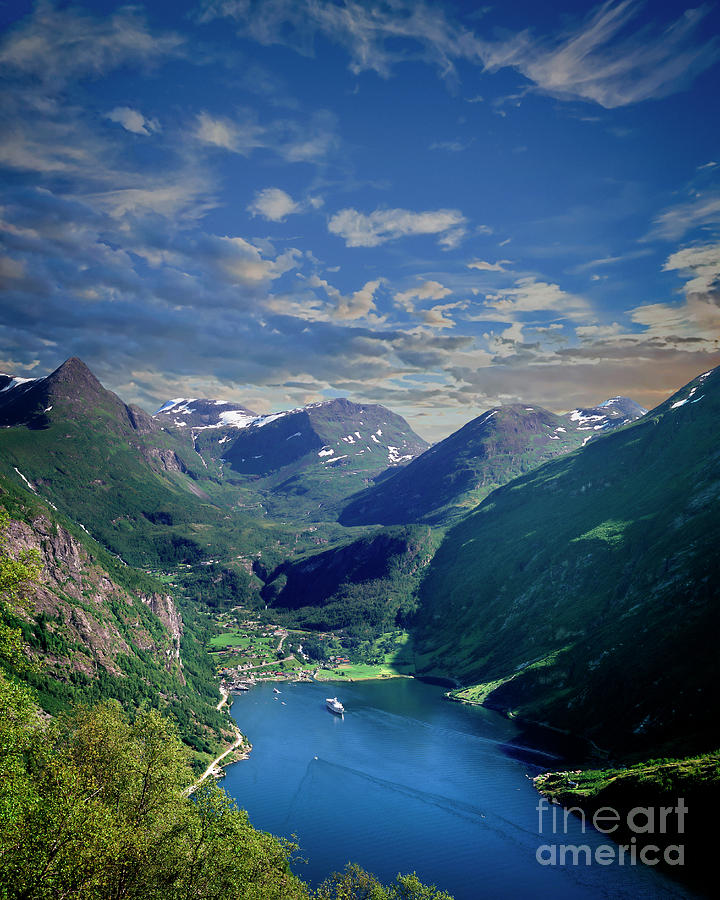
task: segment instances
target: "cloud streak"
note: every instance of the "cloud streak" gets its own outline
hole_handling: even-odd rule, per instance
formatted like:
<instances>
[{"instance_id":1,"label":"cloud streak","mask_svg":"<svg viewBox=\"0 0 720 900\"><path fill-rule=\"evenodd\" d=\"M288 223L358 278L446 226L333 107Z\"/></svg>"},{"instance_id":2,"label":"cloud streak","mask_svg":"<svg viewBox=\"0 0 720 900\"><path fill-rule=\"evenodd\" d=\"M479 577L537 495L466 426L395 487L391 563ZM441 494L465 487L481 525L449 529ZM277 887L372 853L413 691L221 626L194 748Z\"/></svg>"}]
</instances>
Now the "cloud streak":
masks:
<instances>
[{"instance_id":1,"label":"cloud streak","mask_svg":"<svg viewBox=\"0 0 720 900\"><path fill-rule=\"evenodd\" d=\"M592 316L592 308L586 299L562 290L557 284L540 281L530 275L516 280L514 287L501 289L492 294L486 294L485 307L501 317L513 318L519 314L541 312L547 312L567 318L587 318Z\"/></svg>"},{"instance_id":2,"label":"cloud streak","mask_svg":"<svg viewBox=\"0 0 720 900\"><path fill-rule=\"evenodd\" d=\"M399 0L368 5L347 0L341 6L327 0L275 0L271 3L248 0L209 0L203 7L202 19L230 18L242 26L242 32L263 44L283 43L306 55L311 55L318 34L344 47L349 55L351 72L371 71L388 78L396 64L420 57L448 80L458 81L456 63L466 60L492 72L511 67L528 79L534 90L565 100L587 100L609 109L662 97L681 90L698 74L717 62L720 46L717 37L701 40L702 23L710 7L691 8L676 20L654 30L644 26L632 27L643 5L635 0L609 0L595 8L582 23L556 37L536 36L526 29L501 40L489 39L448 16L441 6Z\"/></svg>"},{"instance_id":3,"label":"cloud streak","mask_svg":"<svg viewBox=\"0 0 720 900\"><path fill-rule=\"evenodd\" d=\"M73 9L56 9L51 3L41 0L32 15L9 32L0 46L0 69L10 76L31 77L53 92L61 90L69 80L99 75L126 63L149 66L164 58L184 54L184 37L174 32L151 33L143 16L134 8L126 7L104 18L92 16Z\"/></svg>"},{"instance_id":4,"label":"cloud streak","mask_svg":"<svg viewBox=\"0 0 720 900\"><path fill-rule=\"evenodd\" d=\"M666 210L656 218L648 235L648 239L677 240L693 229L720 223L720 192L712 192L685 203L679 204Z\"/></svg>"},{"instance_id":5,"label":"cloud streak","mask_svg":"<svg viewBox=\"0 0 720 900\"><path fill-rule=\"evenodd\" d=\"M515 68L531 81L537 90L559 98L589 100L609 109L663 97L682 89L693 77L717 61L720 45L716 37L699 43L695 41L709 7L690 10L655 34L646 26L630 31L631 25L642 6L633 0L609 1L597 8L581 26L565 34L558 40L535 38L526 31L501 44L488 47L483 61L490 72L507 67Z\"/></svg>"},{"instance_id":6,"label":"cloud streak","mask_svg":"<svg viewBox=\"0 0 720 900\"><path fill-rule=\"evenodd\" d=\"M437 235L439 241L447 246L455 246L464 236L466 219L459 210L446 209L418 212L405 209L378 209L368 215L353 208L347 208L339 211L330 218L328 225L329 232L344 238L347 247L372 247L407 236L430 235Z\"/></svg>"}]
</instances>

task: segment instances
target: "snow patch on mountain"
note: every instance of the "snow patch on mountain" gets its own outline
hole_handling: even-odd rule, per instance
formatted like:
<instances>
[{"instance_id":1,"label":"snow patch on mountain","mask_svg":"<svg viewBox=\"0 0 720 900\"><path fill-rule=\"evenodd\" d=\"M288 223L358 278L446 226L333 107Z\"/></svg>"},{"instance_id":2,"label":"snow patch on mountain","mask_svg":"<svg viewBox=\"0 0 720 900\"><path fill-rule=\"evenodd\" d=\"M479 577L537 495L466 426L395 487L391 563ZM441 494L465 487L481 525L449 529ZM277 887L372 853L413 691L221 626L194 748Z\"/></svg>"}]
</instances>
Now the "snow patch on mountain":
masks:
<instances>
[{"instance_id":1,"label":"snow patch on mountain","mask_svg":"<svg viewBox=\"0 0 720 900\"><path fill-rule=\"evenodd\" d=\"M232 411L227 411L220 414L220 421L216 427L230 426L237 428L244 428L254 420L254 417L234 410Z\"/></svg>"},{"instance_id":2,"label":"snow patch on mountain","mask_svg":"<svg viewBox=\"0 0 720 900\"><path fill-rule=\"evenodd\" d=\"M263 427L288 415L291 411L283 411L277 413L259 416L253 419L247 424L258 428Z\"/></svg>"},{"instance_id":3,"label":"snow patch on mountain","mask_svg":"<svg viewBox=\"0 0 720 900\"><path fill-rule=\"evenodd\" d=\"M38 493L35 487L17 467L13 466L15 471L25 483L28 488L34 493Z\"/></svg>"},{"instance_id":4,"label":"snow patch on mountain","mask_svg":"<svg viewBox=\"0 0 720 900\"><path fill-rule=\"evenodd\" d=\"M388 460L393 463L396 464L403 461L410 460L413 458L413 454L407 455L401 455L398 447L388 446Z\"/></svg>"},{"instance_id":5,"label":"snow patch on mountain","mask_svg":"<svg viewBox=\"0 0 720 900\"><path fill-rule=\"evenodd\" d=\"M181 404L195 403L198 398L176 398L168 401L156 411L155 415L165 412ZM177 412L181 410L176 410Z\"/></svg>"},{"instance_id":6,"label":"snow patch on mountain","mask_svg":"<svg viewBox=\"0 0 720 900\"><path fill-rule=\"evenodd\" d=\"M0 392L0 393L4 393L9 391L21 385L33 383L41 379L32 379L16 377L13 377L9 384L4 387Z\"/></svg>"},{"instance_id":7,"label":"snow patch on mountain","mask_svg":"<svg viewBox=\"0 0 720 900\"><path fill-rule=\"evenodd\" d=\"M570 419L584 425L589 422L600 421L605 419L605 417L601 415L584 415L582 411L578 409L576 409L570 412Z\"/></svg>"}]
</instances>

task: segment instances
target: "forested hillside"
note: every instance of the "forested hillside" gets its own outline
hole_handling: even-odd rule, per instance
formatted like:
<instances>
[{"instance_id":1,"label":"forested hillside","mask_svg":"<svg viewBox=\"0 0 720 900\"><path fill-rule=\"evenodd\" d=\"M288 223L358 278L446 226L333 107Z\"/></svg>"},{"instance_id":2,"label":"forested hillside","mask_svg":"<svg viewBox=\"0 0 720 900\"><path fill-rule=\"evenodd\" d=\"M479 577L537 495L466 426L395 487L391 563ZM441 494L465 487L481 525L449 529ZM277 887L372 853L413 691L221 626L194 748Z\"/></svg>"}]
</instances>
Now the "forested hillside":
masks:
<instances>
[{"instance_id":1,"label":"forested hillside","mask_svg":"<svg viewBox=\"0 0 720 900\"><path fill-rule=\"evenodd\" d=\"M419 626L423 645L436 665L471 686L457 695L587 735L601 746L624 752L689 752L715 749L720 737L713 699L717 656L713 636L720 625L720 522L716 513L720 487L720 458L717 423L720 413L720 368L698 377L634 425L601 438L573 454L547 464L495 491L472 513L448 532L422 583Z\"/></svg>"}]
</instances>

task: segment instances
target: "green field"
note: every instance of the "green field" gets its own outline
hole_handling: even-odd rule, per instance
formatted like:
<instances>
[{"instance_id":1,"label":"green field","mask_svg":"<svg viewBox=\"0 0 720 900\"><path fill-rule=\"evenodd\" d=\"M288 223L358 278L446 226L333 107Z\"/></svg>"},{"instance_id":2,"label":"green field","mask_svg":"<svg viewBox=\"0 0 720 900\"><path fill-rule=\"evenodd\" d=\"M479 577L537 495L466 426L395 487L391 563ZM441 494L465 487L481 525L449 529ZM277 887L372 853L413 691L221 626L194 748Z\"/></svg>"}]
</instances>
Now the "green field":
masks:
<instances>
[{"instance_id":1,"label":"green field","mask_svg":"<svg viewBox=\"0 0 720 900\"><path fill-rule=\"evenodd\" d=\"M406 676L410 673L398 671L394 666L362 664L353 664L337 669L321 669L316 672L316 679L322 681L343 681L364 680Z\"/></svg>"},{"instance_id":2,"label":"green field","mask_svg":"<svg viewBox=\"0 0 720 900\"><path fill-rule=\"evenodd\" d=\"M410 633L404 632L396 632L393 636L383 635L375 641L376 646L388 646L388 637L394 638L388 650L384 653L382 662L373 664L355 663L332 669L323 668L319 669L316 675L317 679L326 681L337 680L363 680L405 676L411 675L414 671L413 645Z\"/></svg>"},{"instance_id":3,"label":"green field","mask_svg":"<svg viewBox=\"0 0 720 900\"><path fill-rule=\"evenodd\" d=\"M274 636L269 636L232 629L223 632L210 638L208 645L211 650L223 649L229 647L237 647L244 650L254 646L259 654L274 653L277 647L278 639Z\"/></svg>"}]
</instances>

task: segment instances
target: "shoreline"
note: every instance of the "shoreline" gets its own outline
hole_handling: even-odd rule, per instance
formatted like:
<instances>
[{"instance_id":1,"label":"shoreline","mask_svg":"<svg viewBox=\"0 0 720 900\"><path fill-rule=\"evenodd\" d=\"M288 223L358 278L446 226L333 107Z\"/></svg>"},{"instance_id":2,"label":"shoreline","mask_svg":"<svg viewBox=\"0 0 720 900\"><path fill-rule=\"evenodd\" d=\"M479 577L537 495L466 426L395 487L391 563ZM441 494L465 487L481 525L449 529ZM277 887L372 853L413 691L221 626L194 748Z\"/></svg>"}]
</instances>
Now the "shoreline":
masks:
<instances>
[{"instance_id":1,"label":"shoreline","mask_svg":"<svg viewBox=\"0 0 720 900\"><path fill-rule=\"evenodd\" d=\"M236 737L232 744L211 762L196 782L186 789L186 795L191 796L207 778L212 777L217 779L224 777L224 769L233 764L249 758L249 754L252 750L252 745L248 739L233 720L233 727L236 732ZM218 712L227 706L228 712L233 702L232 691L227 690L222 684L218 687L221 699L215 708ZM221 761L233 753L233 758L221 766Z\"/></svg>"},{"instance_id":2,"label":"shoreline","mask_svg":"<svg viewBox=\"0 0 720 900\"><path fill-rule=\"evenodd\" d=\"M416 678L413 674L395 673L383 673L383 674L352 677L339 675L334 677L327 677L319 678L313 675L313 680L317 683L352 683L370 681L379 681L402 678Z\"/></svg>"},{"instance_id":3,"label":"shoreline","mask_svg":"<svg viewBox=\"0 0 720 900\"><path fill-rule=\"evenodd\" d=\"M212 777L216 779L223 777L223 769L230 765L248 758L252 749L252 745L241 731L235 726L237 734L235 741L222 753L211 762L196 782L187 788L185 792L187 796L191 796L207 778ZM231 754L235 753L241 749L241 754L227 762L224 766L220 765L221 761Z\"/></svg>"},{"instance_id":4,"label":"shoreline","mask_svg":"<svg viewBox=\"0 0 720 900\"><path fill-rule=\"evenodd\" d=\"M586 749L582 754L583 764L602 763L610 765L611 752L603 748L590 738L572 731L546 722L542 722L516 714L507 707L495 707L484 702L461 697L456 695L453 691L462 690L462 686L458 685L458 687L446 692L444 696L449 701L487 709L498 713L507 719L516 723L525 728L536 729L541 732L548 732L567 739ZM571 758L567 755L566 760Z\"/></svg>"}]
</instances>

